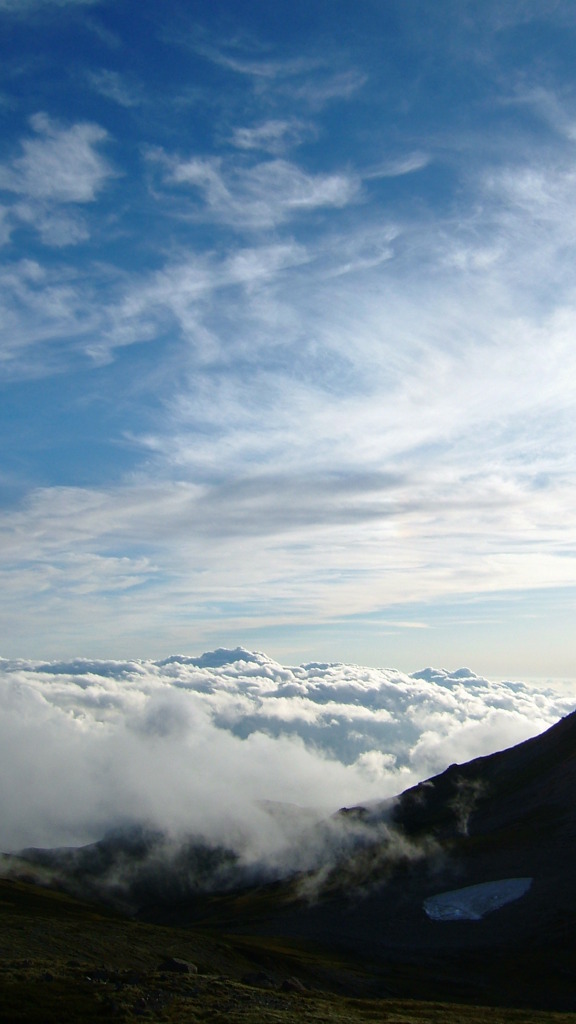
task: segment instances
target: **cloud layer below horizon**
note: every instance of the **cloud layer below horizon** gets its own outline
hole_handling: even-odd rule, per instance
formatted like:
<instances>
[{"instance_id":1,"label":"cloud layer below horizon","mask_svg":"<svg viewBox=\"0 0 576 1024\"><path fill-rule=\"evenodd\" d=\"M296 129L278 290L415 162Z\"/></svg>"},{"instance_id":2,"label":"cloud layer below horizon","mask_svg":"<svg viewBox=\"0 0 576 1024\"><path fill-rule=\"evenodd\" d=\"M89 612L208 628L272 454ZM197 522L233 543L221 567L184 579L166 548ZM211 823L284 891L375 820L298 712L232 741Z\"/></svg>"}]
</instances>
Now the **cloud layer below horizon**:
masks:
<instances>
[{"instance_id":1,"label":"cloud layer below horizon","mask_svg":"<svg viewBox=\"0 0 576 1024\"><path fill-rule=\"evenodd\" d=\"M449 766L512 745L540 732L574 709L576 701L551 691L538 691L520 682L491 682L464 668L453 672L429 669L414 674L335 663L285 667L262 654L239 649L215 651L197 658L175 657L159 661L91 661L80 658L69 663L0 660L0 774L5 781L0 846L4 852L30 846L79 845L100 839L108 830L141 823L177 836L191 834L242 849L247 859L279 857L291 838L290 813L273 813L273 805L297 805L323 817L342 806L388 798Z\"/></svg>"}]
</instances>

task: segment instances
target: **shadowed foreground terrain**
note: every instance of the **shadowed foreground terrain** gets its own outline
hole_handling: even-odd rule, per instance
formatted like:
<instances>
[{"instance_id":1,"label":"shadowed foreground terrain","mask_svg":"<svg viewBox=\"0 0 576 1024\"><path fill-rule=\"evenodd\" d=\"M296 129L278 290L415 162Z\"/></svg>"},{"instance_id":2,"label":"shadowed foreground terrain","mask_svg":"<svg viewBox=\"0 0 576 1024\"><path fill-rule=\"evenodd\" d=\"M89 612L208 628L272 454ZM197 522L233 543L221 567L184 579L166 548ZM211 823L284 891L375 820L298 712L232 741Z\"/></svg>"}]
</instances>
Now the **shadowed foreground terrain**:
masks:
<instances>
[{"instance_id":1,"label":"shadowed foreground terrain","mask_svg":"<svg viewBox=\"0 0 576 1024\"><path fill-rule=\"evenodd\" d=\"M391 802L342 810L329 822L303 828L302 843L314 839L324 853L314 868L273 880L248 878L236 864L234 852L202 847L190 839L168 857L161 836L146 833L116 836L80 850L30 850L4 861L5 880L0 882L0 1021L44 1022L146 1019L164 1021L335 1021L444 1022L573 1021L576 1008L576 714L572 714L540 736L507 750L450 768ZM502 884L519 890L515 899L476 917L433 918L425 910L447 892ZM75 901L67 894L89 894L94 903ZM120 916L113 907L129 909L130 918Z\"/></svg>"},{"instance_id":2,"label":"shadowed foreground terrain","mask_svg":"<svg viewBox=\"0 0 576 1024\"><path fill-rule=\"evenodd\" d=\"M134 922L34 885L0 880L0 1019L3 1024L65 1024L141 1020L175 1022L213 1021L315 1024L380 1021L395 1024L426 1022L441 1024L569 1024L574 1020L573 1014L490 1008L395 998L377 999L372 995L380 986L377 966L328 953L306 944L223 936L208 932L165 928Z\"/></svg>"}]
</instances>

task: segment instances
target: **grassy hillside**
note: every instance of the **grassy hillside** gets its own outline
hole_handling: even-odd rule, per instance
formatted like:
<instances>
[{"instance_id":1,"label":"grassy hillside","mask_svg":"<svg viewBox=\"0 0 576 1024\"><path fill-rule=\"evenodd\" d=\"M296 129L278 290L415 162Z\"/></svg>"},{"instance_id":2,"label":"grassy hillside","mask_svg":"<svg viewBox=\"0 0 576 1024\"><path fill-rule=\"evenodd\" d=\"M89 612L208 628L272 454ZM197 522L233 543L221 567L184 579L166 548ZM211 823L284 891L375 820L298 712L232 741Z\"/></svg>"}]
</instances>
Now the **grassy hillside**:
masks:
<instances>
[{"instance_id":1,"label":"grassy hillside","mask_svg":"<svg viewBox=\"0 0 576 1024\"><path fill-rule=\"evenodd\" d=\"M574 1024L573 1014L509 1010L390 998L373 999L374 992L382 988L382 980L370 965L347 960L308 945L263 938L223 936L204 931L180 930L138 923L24 882L0 880L0 1019L3 1024L90 1024L105 1021L205 1022L220 1020L231 1023L332 1024L376 1021L391 1024L430 1022L445 1024Z\"/></svg>"}]
</instances>

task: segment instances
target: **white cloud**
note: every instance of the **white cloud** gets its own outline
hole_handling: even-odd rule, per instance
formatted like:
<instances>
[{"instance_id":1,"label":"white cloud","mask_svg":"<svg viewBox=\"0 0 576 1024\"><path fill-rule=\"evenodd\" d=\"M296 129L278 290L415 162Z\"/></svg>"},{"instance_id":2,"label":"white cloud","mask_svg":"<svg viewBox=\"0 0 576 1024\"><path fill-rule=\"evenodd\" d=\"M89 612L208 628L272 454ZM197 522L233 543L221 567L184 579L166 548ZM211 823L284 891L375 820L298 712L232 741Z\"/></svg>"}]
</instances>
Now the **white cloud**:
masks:
<instances>
[{"instance_id":1,"label":"white cloud","mask_svg":"<svg viewBox=\"0 0 576 1024\"><path fill-rule=\"evenodd\" d=\"M240 150L261 150L276 155L280 155L290 148L297 146L308 136L315 134L315 130L312 125L295 119L284 120L280 119L271 119L251 127L238 127L232 132L231 143Z\"/></svg>"},{"instance_id":2,"label":"white cloud","mask_svg":"<svg viewBox=\"0 0 576 1024\"><path fill-rule=\"evenodd\" d=\"M29 119L36 137L24 139L21 144L22 154L0 168L0 187L36 200L49 200L64 203L81 203L92 202L106 180L114 172L95 148L108 138L107 132L96 124L80 123L68 128L62 127L40 112Z\"/></svg>"},{"instance_id":3,"label":"white cloud","mask_svg":"<svg viewBox=\"0 0 576 1024\"><path fill-rule=\"evenodd\" d=\"M210 324L215 310L222 311L219 316L229 315L231 305L238 304L238 309L231 314L241 320L253 310L257 320L267 315L262 302L268 290L293 270L306 264L309 258L306 248L288 239L282 242L233 248L223 257L210 253L168 263L159 271L144 278L134 278L126 282L123 296L105 310L99 332L91 341L88 348L90 355L98 361L108 359L115 348L154 338L165 329L176 326L181 338L185 340L189 350L201 364L219 360L247 348L244 333L238 331L236 339L224 336ZM180 377L186 368L181 362ZM252 351L256 356L256 347L252 344Z\"/></svg>"},{"instance_id":4,"label":"white cloud","mask_svg":"<svg viewBox=\"0 0 576 1024\"><path fill-rule=\"evenodd\" d=\"M113 290L90 288L74 273L24 260L3 275L5 358L31 348L30 373L52 368L64 341L104 362L116 347L170 333L184 343L175 352L178 386L167 395L156 428L131 436L151 460L149 476L96 492L97 516L79 492L39 491L27 507L6 512L7 559L20 550L29 570L6 580L6 614L13 621L12 592L33 591L34 557L48 599L42 615L57 623L60 588L75 590L78 564L66 556L66 535L95 570L104 558L113 575L118 568L113 558L133 533L154 570L150 584L133 595L132 618L184 605L196 615L220 602L244 592L248 610L234 609L235 628L253 621L252 601L269 622L368 613L387 604L447 595L572 584L574 519L573 462L576 304L565 254L569 243L570 169L535 166L536 188L515 167L482 178L486 205L480 230L475 212L456 225L371 224L302 243L280 233L264 243L171 259L154 273L115 276ZM285 202L318 203L326 177L293 174L293 163L270 161L282 189L261 176L265 219L285 216ZM235 216L243 193L258 203L253 168L240 180L208 161L195 167L219 216ZM59 508L72 500L78 517L63 528ZM105 613L106 628L117 629L117 606ZM87 623L92 612L70 609ZM261 215L248 205L252 225ZM201 177L214 172L214 185Z\"/></svg>"},{"instance_id":5,"label":"white cloud","mask_svg":"<svg viewBox=\"0 0 576 1024\"><path fill-rule=\"evenodd\" d=\"M76 213L58 208L47 209L41 205L28 202L20 202L13 206L11 212L16 220L37 230L43 243L49 246L60 248L69 245L73 245L86 240L89 236L89 231L84 219Z\"/></svg>"},{"instance_id":6,"label":"white cloud","mask_svg":"<svg viewBox=\"0 0 576 1024\"><path fill-rule=\"evenodd\" d=\"M372 614L389 603L521 588L572 585L574 382L576 379L572 233L573 170L565 152L525 153L487 169L486 160L467 170L468 189L445 217L387 203L388 177L426 168L424 150L359 171L313 173L289 159L259 159L258 146L274 154L300 123L279 116L237 130L235 157L169 157L156 151L165 186L153 196L157 212L177 223L182 249L175 243L155 253L157 271L99 269L100 279L54 263L19 262L3 275L3 363L14 374L42 374L66 367L80 353L102 366L117 347L154 340L149 382L162 407L155 426L132 426L130 438L148 461L144 470L119 487L34 492L28 505L7 511L4 605L10 622L15 622L12 594L35 606L35 623L62 624L61 608L82 628L90 621L97 604L73 608L70 594L88 592L97 603L104 630L120 631L118 611L165 625L175 607L191 615L213 614L212 629L229 599L239 632L258 612L262 622L334 621L347 614ZM13 161L3 164L3 182L17 198L6 218L7 235L15 224L35 225L48 245L66 246L87 237L88 223L79 218L104 186L112 171L99 154L107 134L95 124L65 127L40 114ZM365 191L383 189L376 214L359 202L365 176L374 181ZM224 229L263 231L262 243L231 239ZM117 553L135 537L138 549L125 564ZM197 233L215 249L189 252ZM331 82L344 90L355 83L349 78ZM35 605L34 588L43 589L42 607ZM321 226L312 239L309 221ZM77 518L62 514L67 503Z\"/></svg>"},{"instance_id":7,"label":"white cloud","mask_svg":"<svg viewBox=\"0 0 576 1024\"><path fill-rule=\"evenodd\" d=\"M367 799L384 799L448 765L514 743L537 733L573 708L574 702L549 692L536 692L521 684L491 683L469 672L427 671L420 676L340 664L285 667L263 656L239 650L194 658L176 657L160 661L0 662L0 767L4 778L11 778L3 808L0 849L32 844L82 843L99 837L107 828L135 820L177 832L196 832L221 841L240 835L251 856L260 856L267 832L270 853L277 857L286 837L276 833L258 801L290 802L327 811Z\"/></svg>"},{"instance_id":8,"label":"white cloud","mask_svg":"<svg viewBox=\"0 0 576 1024\"><path fill-rule=\"evenodd\" d=\"M102 323L101 312L92 301L93 287L88 287L73 268L46 268L35 260L23 259L1 269L2 296L0 302L2 316L3 340L0 364L3 376L23 378L41 376L59 369L68 362L69 353L63 351L65 341L72 345L85 338ZM76 221L60 223L57 214L55 221L36 225L47 231L71 229Z\"/></svg>"},{"instance_id":9,"label":"white cloud","mask_svg":"<svg viewBox=\"0 0 576 1024\"><path fill-rule=\"evenodd\" d=\"M400 177L423 169L429 165L431 159L430 155L422 152L414 152L398 158L387 160L380 165L363 172L363 178L367 180L371 179Z\"/></svg>"},{"instance_id":10,"label":"white cloud","mask_svg":"<svg viewBox=\"0 0 576 1024\"><path fill-rule=\"evenodd\" d=\"M343 173L327 174L308 174L289 161L278 159L262 162L247 168L225 165L219 158L194 158L187 160L165 159L168 164L167 182L179 185L188 185L199 190L205 201L206 216L233 226L253 228L259 230L274 227L308 211L323 207L343 207L359 199L360 182L355 176Z\"/></svg>"},{"instance_id":11,"label":"white cloud","mask_svg":"<svg viewBox=\"0 0 576 1024\"><path fill-rule=\"evenodd\" d=\"M225 68L253 79L255 91L260 90L265 82L267 91L273 90L280 96L284 96L292 103L296 101L304 103L313 111L318 111L333 101L347 99L363 88L367 81L367 76L353 67L336 71L332 69L337 61L328 59L325 54L321 57L274 58L256 44L251 47L244 40L245 46L241 42L219 47L204 42L194 44L194 50L202 56Z\"/></svg>"},{"instance_id":12,"label":"white cloud","mask_svg":"<svg viewBox=\"0 0 576 1024\"><path fill-rule=\"evenodd\" d=\"M290 104L304 104L315 114L334 101L349 99L366 85L368 76L354 67L341 68L341 55L329 56L325 52L321 55L276 58L256 40L244 37L226 44L213 45L205 41L197 41L192 44L194 51L218 65L252 80L254 90L257 96L265 90L267 95L286 101ZM178 39L179 44L189 45L189 40Z\"/></svg>"},{"instance_id":13,"label":"white cloud","mask_svg":"<svg viewBox=\"0 0 576 1024\"><path fill-rule=\"evenodd\" d=\"M193 43L193 49L202 56L215 63L238 73L259 79L291 79L314 71L324 62L314 58L303 57L289 58L275 58L268 55L261 45L254 40L245 39L239 42L233 41L229 44L213 45L205 41Z\"/></svg>"},{"instance_id":14,"label":"white cloud","mask_svg":"<svg viewBox=\"0 0 576 1024\"><path fill-rule=\"evenodd\" d=\"M138 106L140 100L135 89L117 72L105 68L97 71L87 73L89 84L101 95L126 108Z\"/></svg>"},{"instance_id":15,"label":"white cloud","mask_svg":"<svg viewBox=\"0 0 576 1024\"><path fill-rule=\"evenodd\" d=\"M29 120L35 136L23 139L21 143L21 154L0 166L0 188L16 194L18 198L5 212L5 222L11 229L23 225L36 229L45 245L59 247L74 245L89 238L89 231L85 220L76 210L70 211L70 205L93 203L107 179L115 173L98 151L98 146L108 139L107 131L96 125L80 123L66 129L43 114L36 114Z\"/></svg>"},{"instance_id":16,"label":"white cloud","mask_svg":"<svg viewBox=\"0 0 576 1024\"><path fill-rule=\"evenodd\" d=\"M4 245L9 242L13 227L11 223L10 213L9 209L5 207L0 207L0 246Z\"/></svg>"},{"instance_id":17,"label":"white cloud","mask_svg":"<svg viewBox=\"0 0 576 1024\"><path fill-rule=\"evenodd\" d=\"M551 90L539 85L530 87L516 88L513 95L502 100L503 105L513 104L528 108L539 117L553 130L572 142L576 140L576 116L567 97L560 96Z\"/></svg>"},{"instance_id":18,"label":"white cloud","mask_svg":"<svg viewBox=\"0 0 576 1024\"><path fill-rule=\"evenodd\" d=\"M349 69L341 72L328 72L308 79L298 84L290 84L290 97L305 103L314 111L319 111L332 101L348 99L363 88L367 82L367 76L355 69ZM284 92L288 88L284 86Z\"/></svg>"}]
</instances>

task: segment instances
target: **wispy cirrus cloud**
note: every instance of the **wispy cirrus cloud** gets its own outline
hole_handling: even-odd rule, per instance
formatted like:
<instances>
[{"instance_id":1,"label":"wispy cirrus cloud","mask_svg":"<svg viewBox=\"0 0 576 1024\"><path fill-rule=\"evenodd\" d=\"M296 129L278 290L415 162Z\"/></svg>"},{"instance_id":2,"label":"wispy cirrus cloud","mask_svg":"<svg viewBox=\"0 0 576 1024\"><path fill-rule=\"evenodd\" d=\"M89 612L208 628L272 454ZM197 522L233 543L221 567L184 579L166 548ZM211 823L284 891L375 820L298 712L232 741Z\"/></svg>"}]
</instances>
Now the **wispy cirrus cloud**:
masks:
<instances>
[{"instance_id":1,"label":"wispy cirrus cloud","mask_svg":"<svg viewBox=\"0 0 576 1024\"><path fill-rule=\"evenodd\" d=\"M186 616L214 634L224 624L240 630L263 624L343 623L348 615L381 616L389 603L405 604L401 621L431 622L433 602L569 586L573 578L575 312L571 87L527 61L528 37L513 35L523 8L449 4L450 19L423 4L393 5L396 19L364 4L353 14L353 33L325 21L322 39L259 35L249 16L234 35L234 4L228 5L229 41L216 41L223 22L207 7L197 33L175 30L186 22L171 4L162 28L147 9L150 33L132 38L113 4L106 13L106 30L83 37L91 59L75 68L83 120L67 118L71 69L51 70L44 103L26 108L28 92L14 89L13 132L0 169L3 205L2 374L33 396L21 424L44 405L38 380L56 372L62 375L62 401L52 398L55 421L71 403L88 442L85 456L66 463L69 422L53 441L50 458L40 465L43 437L21 473L30 500L6 508L5 613L19 630L12 594L31 608L36 635L49 643L65 623L89 635L92 618L120 643L121 621L130 636L142 638L144 619L177 636ZM147 119L136 106L140 95L137 71L158 47L154 98L146 92ZM23 135L16 130L18 111L33 114ZM100 47L117 43L110 70ZM552 37L559 24L549 11L544 16ZM73 595L90 595L84 610Z\"/></svg>"},{"instance_id":2,"label":"wispy cirrus cloud","mask_svg":"<svg viewBox=\"0 0 576 1024\"><path fill-rule=\"evenodd\" d=\"M269 51L252 38L242 37L236 40L214 44L206 40L185 40L197 53L216 64L243 75L260 79L292 79L314 71L325 63L324 58L302 56L294 57L272 57Z\"/></svg>"},{"instance_id":3,"label":"wispy cirrus cloud","mask_svg":"<svg viewBox=\"0 0 576 1024\"><path fill-rule=\"evenodd\" d=\"M315 127L311 124L295 119L271 119L250 127L238 127L233 130L231 141L234 146L242 150L260 150L276 155L281 155L289 149L296 147L309 137L313 137L316 133Z\"/></svg>"},{"instance_id":4,"label":"wispy cirrus cloud","mask_svg":"<svg viewBox=\"0 0 576 1024\"><path fill-rule=\"evenodd\" d=\"M415 152L404 155L394 160L388 160L384 162L379 166L365 170L362 175L365 180L384 178L392 178L409 174L421 170L429 165L431 159L430 154L422 152Z\"/></svg>"},{"instance_id":5,"label":"wispy cirrus cloud","mask_svg":"<svg viewBox=\"0 0 576 1024\"><path fill-rule=\"evenodd\" d=\"M265 392L252 386L227 431L214 415L203 427L217 433L201 451L196 437L183 438L178 482L137 482L112 489L49 488L36 493L22 506L2 515L3 618L13 646L22 643L22 610L35 624L35 633L45 646L62 615L82 633L95 613L112 643L119 633L137 638L143 621L148 635L180 635L183 622L193 621L196 632L209 628L244 631L271 620L304 628L309 620L318 625L370 614L378 607L444 600L464 594L491 594L570 585L573 568L569 553L575 528L573 486L560 474L534 488L532 467L512 475L505 459L491 479L473 469L477 449L464 444L456 462L447 450L443 466L427 472L425 451L379 473L358 468L363 452L352 463L354 434L377 424L362 418L362 404L298 410L301 434L296 427L294 402L281 413ZM320 469L336 440L347 466L336 473ZM294 468L275 473L277 457L294 439ZM267 439L242 420L252 400L254 421L268 424ZM193 413L202 422L209 405L200 403ZM314 428L325 429L332 423L331 445ZM249 459L256 459L261 469L250 476ZM307 473L298 468L306 455L311 466ZM305 432L309 432L308 452L301 450ZM79 605L76 594L91 596ZM374 437L376 448L385 437Z\"/></svg>"},{"instance_id":6,"label":"wispy cirrus cloud","mask_svg":"<svg viewBox=\"0 0 576 1024\"><path fill-rule=\"evenodd\" d=\"M516 87L511 95L502 98L501 102L503 106L514 105L525 108L531 112L540 119L555 132L572 142L576 140L576 113L572 96L568 94L563 96L551 89L542 85L528 87L525 85Z\"/></svg>"},{"instance_id":7,"label":"wispy cirrus cloud","mask_svg":"<svg viewBox=\"0 0 576 1024\"><path fill-rule=\"evenodd\" d=\"M213 42L204 38L180 38L178 42L187 46L206 59L221 67L252 80L253 86L257 93L264 87L293 104L305 104L311 110L318 112L334 101L348 99L364 87L368 79L367 75L353 66L342 67L342 55L313 52L297 56L276 56L256 38L243 35L233 39Z\"/></svg>"},{"instance_id":8,"label":"wispy cirrus cloud","mask_svg":"<svg viewBox=\"0 0 576 1024\"><path fill-rule=\"evenodd\" d=\"M223 323L233 310L254 327L259 322L261 335L274 309L266 310L265 293L310 260L306 247L289 240L275 244L237 247L223 257L210 253L168 262L158 272L120 276L113 268L102 267L99 280L62 265L48 269L35 260L22 260L0 270L4 290L0 305L3 313L5 332L1 361L5 376L41 376L61 369L81 356L98 366L113 359L115 350L160 337L169 328L175 330L201 364L221 359L227 349L230 355L233 347L221 335L219 325L211 324L218 295L219 320ZM246 338L243 332L237 337L237 352L246 347ZM99 303L94 302L94 287L98 287Z\"/></svg>"},{"instance_id":9,"label":"wispy cirrus cloud","mask_svg":"<svg viewBox=\"0 0 576 1024\"><path fill-rule=\"evenodd\" d=\"M349 98L366 84L367 76L354 68L335 71L331 69L326 58L305 57L280 60L269 59L262 57L254 59L225 53L216 49L204 47L200 52L215 62L236 72L254 78L257 83L259 79L272 80L279 91L285 93L288 89L291 100L304 102L312 109L319 110L332 101Z\"/></svg>"},{"instance_id":10,"label":"wispy cirrus cloud","mask_svg":"<svg viewBox=\"0 0 576 1024\"><path fill-rule=\"evenodd\" d=\"M219 159L194 157L186 161L155 154L167 167L165 179L168 183L196 188L204 200L204 208L207 215L232 226L249 227L259 230L272 228L308 211L324 207L343 207L359 199L360 181L350 173L309 174L293 163L279 158L258 163L247 168L228 166Z\"/></svg>"},{"instance_id":11,"label":"wispy cirrus cloud","mask_svg":"<svg viewBox=\"0 0 576 1024\"><path fill-rule=\"evenodd\" d=\"M102 324L101 312L94 308L90 299L92 288L82 275L66 267L48 269L33 259L19 261L0 270L3 292L0 302L3 323L0 368L4 379L24 379L44 376L65 369L75 357L74 352L81 352L87 342Z\"/></svg>"},{"instance_id":12,"label":"wispy cirrus cloud","mask_svg":"<svg viewBox=\"0 0 576 1024\"><path fill-rule=\"evenodd\" d=\"M110 69L104 68L96 71L89 71L87 77L90 86L99 94L125 108L137 107L141 101L138 90L119 73Z\"/></svg>"},{"instance_id":13,"label":"wispy cirrus cloud","mask_svg":"<svg viewBox=\"0 0 576 1024\"><path fill-rule=\"evenodd\" d=\"M321 111L326 105L335 101L349 99L361 90L367 84L367 76L362 72L354 68L341 71L328 71L307 79L290 87L290 98L305 103L312 111Z\"/></svg>"},{"instance_id":14,"label":"wispy cirrus cloud","mask_svg":"<svg viewBox=\"0 0 576 1024\"><path fill-rule=\"evenodd\" d=\"M10 217L9 208L1 207L0 210L0 246L6 244L9 240L13 226L10 222Z\"/></svg>"}]
</instances>

